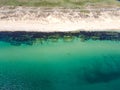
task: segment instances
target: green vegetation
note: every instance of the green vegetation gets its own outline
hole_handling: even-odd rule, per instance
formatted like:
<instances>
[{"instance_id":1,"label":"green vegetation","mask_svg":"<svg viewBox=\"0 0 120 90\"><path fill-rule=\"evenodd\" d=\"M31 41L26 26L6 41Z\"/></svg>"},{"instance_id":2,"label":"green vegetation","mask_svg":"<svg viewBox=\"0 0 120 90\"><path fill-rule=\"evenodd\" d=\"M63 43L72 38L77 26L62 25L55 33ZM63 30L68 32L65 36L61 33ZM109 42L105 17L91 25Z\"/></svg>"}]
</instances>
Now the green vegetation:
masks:
<instances>
[{"instance_id":1,"label":"green vegetation","mask_svg":"<svg viewBox=\"0 0 120 90\"><path fill-rule=\"evenodd\" d=\"M0 4L1 6L5 5L20 6L36 6L40 7L38 6L53 7L78 7L91 6L95 6L99 7L104 6L108 7L111 6L119 6L120 4L120 2L116 0L0 0Z\"/></svg>"}]
</instances>

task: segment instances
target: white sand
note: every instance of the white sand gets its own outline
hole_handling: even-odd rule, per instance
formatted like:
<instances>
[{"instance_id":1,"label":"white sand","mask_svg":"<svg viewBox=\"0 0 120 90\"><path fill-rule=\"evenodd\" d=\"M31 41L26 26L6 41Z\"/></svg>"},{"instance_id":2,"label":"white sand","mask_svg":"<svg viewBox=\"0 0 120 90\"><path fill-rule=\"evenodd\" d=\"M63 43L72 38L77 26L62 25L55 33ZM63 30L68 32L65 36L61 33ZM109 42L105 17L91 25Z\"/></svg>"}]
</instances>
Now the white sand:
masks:
<instances>
[{"instance_id":1,"label":"white sand","mask_svg":"<svg viewBox=\"0 0 120 90\"><path fill-rule=\"evenodd\" d=\"M53 32L58 31L62 32L69 31L76 31L80 30L91 31L120 31L120 10L116 11L106 11L102 12L100 11L99 13L94 11L94 12L87 13L71 11L67 11L67 13L59 11L49 12L45 13L47 12L40 11L36 13L37 12L32 13L25 11L28 13L23 13L19 11L20 12L15 11L12 13L8 13L7 11L7 14L2 12L0 14L0 31L29 31L46 32ZM9 12L12 11L14 10L9 10Z\"/></svg>"}]
</instances>

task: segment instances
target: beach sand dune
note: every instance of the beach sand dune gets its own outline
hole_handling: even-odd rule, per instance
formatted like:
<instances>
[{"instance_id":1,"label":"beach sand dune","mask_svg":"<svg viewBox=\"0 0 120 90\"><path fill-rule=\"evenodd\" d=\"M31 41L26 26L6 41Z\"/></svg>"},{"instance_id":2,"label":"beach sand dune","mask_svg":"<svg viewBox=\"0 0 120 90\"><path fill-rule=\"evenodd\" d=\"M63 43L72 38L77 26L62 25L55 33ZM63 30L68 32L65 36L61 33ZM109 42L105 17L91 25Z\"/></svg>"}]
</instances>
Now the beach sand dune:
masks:
<instances>
[{"instance_id":1,"label":"beach sand dune","mask_svg":"<svg viewBox=\"0 0 120 90\"><path fill-rule=\"evenodd\" d=\"M119 8L95 9L72 9L54 8L40 8L16 7L1 7L0 10L0 31L29 31L48 32L56 32L75 31L85 30L86 31L103 31L107 30L116 31L120 31L120 10Z\"/></svg>"}]
</instances>

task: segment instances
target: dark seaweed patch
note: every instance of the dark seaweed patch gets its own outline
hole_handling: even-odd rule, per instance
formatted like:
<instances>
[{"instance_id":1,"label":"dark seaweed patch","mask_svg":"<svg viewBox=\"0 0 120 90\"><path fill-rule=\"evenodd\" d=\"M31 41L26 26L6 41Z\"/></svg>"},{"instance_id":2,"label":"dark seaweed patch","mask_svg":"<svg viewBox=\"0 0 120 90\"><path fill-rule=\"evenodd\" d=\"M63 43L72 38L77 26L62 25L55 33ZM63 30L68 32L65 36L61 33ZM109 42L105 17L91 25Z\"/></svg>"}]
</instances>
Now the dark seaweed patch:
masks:
<instances>
[{"instance_id":1,"label":"dark seaweed patch","mask_svg":"<svg viewBox=\"0 0 120 90\"><path fill-rule=\"evenodd\" d=\"M87 75L85 80L89 83L93 84L94 83L107 82L112 81L110 80L114 80L120 78L120 72L113 72L105 73L98 70L98 71L95 72L91 74L91 73L88 75Z\"/></svg>"},{"instance_id":2,"label":"dark seaweed patch","mask_svg":"<svg viewBox=\"0 0 120 90\"><path fill-rule=\"evenodd\" d=\"M84 77L85 81L91 84L96 83L104 83L102 82L106 83L109 82L113 80L115 80L119 78L120 78L120 66L117 61L117 60L108 61L110 60L108 59L109 60L104 60L104 66L103 65L102 63L98 62L97 62L94 64L92 69L85 68L84 71ZM107 68L106 70L105 66L104 68L105 65Z\"/></svg>"},{"instance_id":3,"label":"dark seaweed patch","mask_svg":"<svg viewBox=\"0 0 120 90\"><path fill-rule=\"evenodd\" d=\"M75 38L74 37L80 38L82 42L83 41L86 41L91 39L94 40L109 40L120 41L120 33L116 32L104 32L106 31L102 32L87 32L83 31L77 32L29 32L21 31L18 31L14 32L0 32L0 41L2 41L7 42L13 45L17 45L17 46L22 44L33 45L37 39L37 41L43 39L45 40L43 41L52 40L50 41L55 41L55 42L59 39L63 39L65 41L71 41Z\"/></svg>"}]
</instances>

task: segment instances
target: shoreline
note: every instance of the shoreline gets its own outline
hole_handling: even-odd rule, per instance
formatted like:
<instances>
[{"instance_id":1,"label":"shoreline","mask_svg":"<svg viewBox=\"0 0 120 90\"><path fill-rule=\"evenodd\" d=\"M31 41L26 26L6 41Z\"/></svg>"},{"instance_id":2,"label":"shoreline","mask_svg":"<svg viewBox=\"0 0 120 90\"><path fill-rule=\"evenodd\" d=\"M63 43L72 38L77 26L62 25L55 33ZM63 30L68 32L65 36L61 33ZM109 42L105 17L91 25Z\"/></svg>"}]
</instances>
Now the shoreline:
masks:
<instances>
[{"instance_id":1,"label":"shoreline","mask_svg":"<svg viewBox=\"0 0 120 90\"><path fill-rule=\"evenodd\" d=\"M109 22L104 23L106 22L97 22L99 21L92 22L88 23L90 22L85 23L87 22L68 23L70 22L66 23L61 23L53 24L55 23L49 24L43 24L43 23L41 24L40 22L30 21L29 22L25 21L0 21L0 31L23 31L32 32L30 31L37 32L70 32L85 31L115 31L120 32L120 21L119 23L113 22L109 23Z\"/></svg>"},{"instance_id":2,"label":"shoreline","mask_svg":"<svg viewBox=\"0 0 120 90\"><path fill-rule=\"evenodd\" d=\"M25 10L23 7L10 8L10 7L5 8L4 6L4 8L0 8L0 31L25 31L32 32L30 31L37 32L67 32L86 31L115 31L120 32L120 10L119 8L109 9L111 8L105 9L88 9L84 10L76 9L59 9L51 8L47 9L43 8L27 8L26 6Z\"/></svg>"}]
</instances>

